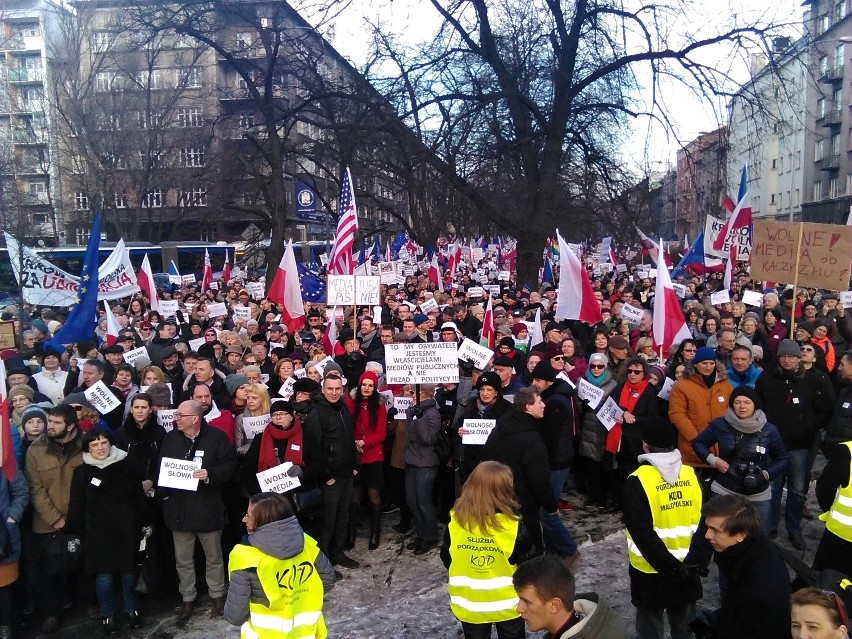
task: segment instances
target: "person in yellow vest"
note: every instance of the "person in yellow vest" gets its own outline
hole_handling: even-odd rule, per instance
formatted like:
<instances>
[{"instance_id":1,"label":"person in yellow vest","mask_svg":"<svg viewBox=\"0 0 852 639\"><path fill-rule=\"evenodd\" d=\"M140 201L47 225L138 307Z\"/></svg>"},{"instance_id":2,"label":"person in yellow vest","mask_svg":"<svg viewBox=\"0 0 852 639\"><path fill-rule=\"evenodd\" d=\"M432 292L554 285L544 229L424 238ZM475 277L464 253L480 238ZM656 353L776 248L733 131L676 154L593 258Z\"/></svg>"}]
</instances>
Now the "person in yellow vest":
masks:
<instances>
[{"instance_id":1,"label":"person in yellow vest","mask_svg":"<svg viewBox=\"0 0 852 639\"><path fill-rule=\"evenodd\" d=\"M689 561L689 550L701 519L702 499L701 484L693 467L684 464L677 446L677 431L663 418L647 419L642 429L643 453L637 457L641 465L628 477L623 488L623 519L626 527L632 602L636 609L635 630L637 639L662 639L665 635L665 616L668 617L672 639L685 639L692 636L687 626L695 614L695 603L702 595L698 565ZM704 547L699 534L695 543Z\"/></svg>"},{"instance_id":2,"label":"person in yellow vest","mask_svg":"<svg viewBox=\"0 0 852 639\"><path fill-rule=\"evenodd\" d=\"M335 579L334 570L329 560L320 550L316 541L304 533L295 516L288 500L281 494L268 492L256 494L250 498L244 521L248 531L248 545L236 544L229 557L228 569L230 582L223 615L230 624L241 627L241 639L277 639L306 638L325 639L327 633L322 611L324 593L333 587Z\"/></svg>"},{"instance_id":3,"label":"person in yellow vest","mask_svg":"<svg viewBox=\"0 0 852 639\"><path fill-rule=\"evenodd\" d=\"M495 461L485 461L476 466L466 481L450 515L450 521L446 529L440 553L442 561L449 572L448 590L451 610L462 625L465 639L487 639L491 637L492 625L496 625L499 639L524 639L524 623L516 609L518 601L512 582L516 566L532 547L516 511L520 508L513 495L513 476L510 467Z\"/></svg>"},{"instance_id":4,"label":"person in yellow vest","mask_svg":"<svg viewBox=\"0 0 852 639\"><path fill-rule=\"evenodd\" d=\"M828 451L828 461L816 484L816 495L818 503L824 512L819 518L827 523L813 561L813 569L818 571L833 569L852 577L852 440L832 446Z\"/></svg>"}]
</instances>

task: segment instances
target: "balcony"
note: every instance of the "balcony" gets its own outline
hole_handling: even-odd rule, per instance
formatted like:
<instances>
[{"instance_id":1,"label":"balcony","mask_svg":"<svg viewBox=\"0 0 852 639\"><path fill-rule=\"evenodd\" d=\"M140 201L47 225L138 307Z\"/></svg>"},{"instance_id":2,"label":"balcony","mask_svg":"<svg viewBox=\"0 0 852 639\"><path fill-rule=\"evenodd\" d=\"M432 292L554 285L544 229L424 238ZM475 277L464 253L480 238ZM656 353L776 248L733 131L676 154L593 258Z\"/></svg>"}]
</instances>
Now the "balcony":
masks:
<instances>
[{"instance_id":1,"label":"balcony","mask_svg":"<svg viewBox=\"0 0 852 639\"><path fill-rule=\"evenodd\" d=\"M8 77L9 82L18 83L41 83L44 79L44 75L41 69L10 69Z\"/></svg>"},{"instance_id":2,"label":"balcony","mask_svg":"<svg viewBox=\"0 0 852 639\"><path fill-rule=\"evenodd\" d=\"M840 166L840 155L830 155L816 162L816 167L818 170L827 171L838 170Z\"/></svg>"},{"instance_id":3,"label":"balcony","mask_svg":"<svg viewBox=\"0 0 852 639\"><path fill-rule=\"evenodd\" d=\"M844 66L838 66L833 68L829 68L823 73L819 79L820 83L832 84L842 82L844 74Z\"/></svg>"},{"instance_id":4,"label":"balcony","mask_svg":"<svg viewBox=\"0 0 852 639\"><path fill-rule=\"evenodd\" d=\"M827 127L840 126L842 122L842 111L833 109L825 113L825 115L817 119L817 125L820 126Z\"/></svg>"}]
</instances>

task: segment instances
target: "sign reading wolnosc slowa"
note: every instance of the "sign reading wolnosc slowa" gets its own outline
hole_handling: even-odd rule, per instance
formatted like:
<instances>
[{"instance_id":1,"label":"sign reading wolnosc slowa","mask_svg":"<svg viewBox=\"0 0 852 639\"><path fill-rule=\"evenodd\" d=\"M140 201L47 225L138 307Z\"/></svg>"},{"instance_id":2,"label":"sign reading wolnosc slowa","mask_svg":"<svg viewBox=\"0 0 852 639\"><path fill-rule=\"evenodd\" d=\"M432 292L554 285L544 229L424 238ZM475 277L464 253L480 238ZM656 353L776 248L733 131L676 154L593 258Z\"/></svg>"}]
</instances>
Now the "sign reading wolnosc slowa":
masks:
<instances>
[{"instance_id":1,"label":"sign reading wolnosc slowa","mask_svg":"<svg viewBox=\"0 0 852 639\"><path fill-rule=\"evenodd\" d=\"M458 369L457 346L455 342L432 342L424 343L389 344L385 346L386 364L386 379L388 384L447 383L458 383L459 379Z\"/></svg>"}]
</instances>

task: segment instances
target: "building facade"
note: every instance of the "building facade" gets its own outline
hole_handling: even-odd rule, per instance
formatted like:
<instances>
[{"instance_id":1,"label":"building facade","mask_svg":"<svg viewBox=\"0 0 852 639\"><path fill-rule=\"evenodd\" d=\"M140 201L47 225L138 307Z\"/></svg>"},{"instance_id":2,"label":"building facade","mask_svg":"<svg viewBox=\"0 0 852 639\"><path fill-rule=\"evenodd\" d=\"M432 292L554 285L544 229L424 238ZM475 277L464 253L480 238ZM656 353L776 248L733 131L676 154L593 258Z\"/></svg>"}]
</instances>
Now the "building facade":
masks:
<instances>
[{"instance_id":1,"label":"building facade","mask_svg":"<svg viewBox=\"0 0 852 639\"><path fill-rule=\"evenodd\" d=\"M726 189L727 149L727 127L722 127L712 132L704 133L678 151L677 156L676 216L677 220L674 232L680 238L686 234L690 237L694 237L702 230L707 215L719 215L721 201Z\"/></svg>"}]
</instances>

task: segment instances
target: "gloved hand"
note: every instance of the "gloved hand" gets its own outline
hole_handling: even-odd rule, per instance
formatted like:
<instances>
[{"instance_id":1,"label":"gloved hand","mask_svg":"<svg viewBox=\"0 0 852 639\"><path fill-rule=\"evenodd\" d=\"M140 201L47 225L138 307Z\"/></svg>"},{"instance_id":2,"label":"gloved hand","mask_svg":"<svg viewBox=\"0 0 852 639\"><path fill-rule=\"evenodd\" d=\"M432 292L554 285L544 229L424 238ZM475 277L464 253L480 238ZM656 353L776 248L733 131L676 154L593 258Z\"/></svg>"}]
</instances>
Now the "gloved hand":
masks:
<instances>
[{"instance_id":1,"label":"gloved hand","mask_svg":"<svg viewBox=\"0 0 852 639\"><path fill-rule=\"evenodd\" d=\"M287 475L291 477L298 477L300 478L304 476L303 468L301 466L293 464L287 471Z\"/></svg>"},{"instance_id":2,"label":"gloved hand","mask_svg":"<svg viewBox=\"0 0 852 639\"><path fill-rule=\"evenodd\" d=\"M391 421L395 419L398 413L398 408L397 410L395 407L391 407L387 409L387 418Z\"/></svg>"},{"instance_id":3,"label":"gloved hand","mask_svg":"<svg viewBox=\"0 0 852 639\"><path fill-rule=\"evenodd\" d=\"M423 414L422 408L418 405L414 405L406 409L406 415L408 419L419 419Z\"/></svg>"},{"instance_id":4,"label":"gloved hand","mask_svg":"<svg viewBox=\"0 0 852 639\"><path fill-rule=\"evenodd\" d=\"M701 572L700 566L692 564L682 563L677 568L672 576L672 581L679 584L687 584L700 578Z\"/></svg>"}]
</instances>

